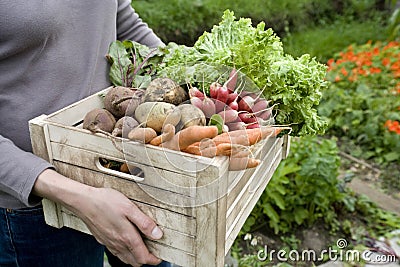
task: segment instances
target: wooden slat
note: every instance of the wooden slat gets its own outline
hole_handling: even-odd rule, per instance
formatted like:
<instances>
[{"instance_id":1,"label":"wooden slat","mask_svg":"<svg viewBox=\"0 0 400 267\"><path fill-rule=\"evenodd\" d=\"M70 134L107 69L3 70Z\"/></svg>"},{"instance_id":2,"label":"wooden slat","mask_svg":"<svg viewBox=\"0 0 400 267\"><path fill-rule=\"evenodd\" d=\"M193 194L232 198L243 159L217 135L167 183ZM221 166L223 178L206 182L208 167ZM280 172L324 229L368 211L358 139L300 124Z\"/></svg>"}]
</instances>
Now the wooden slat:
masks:
<instances>
[{"instance_id":1,"label":"wooden slat","mask_svg":"<svg viewBox=\"0 0 400 267\"><path fill-rule=\"evenodd\" d=\"M229 225L229 228L227 228L226 235L225 250L228 251L232 245L243 225L256 204L261 195L264 191L272 176L279 164L281 159L281 151L275 155L273 160L270 165L264 166L266 169L266 173L264 177L261 182L254 187L250 180L246 187L251 190L246 190L240 200L236 205L235 210L239 210L239 212L231 212L227 220L227 225Z\"/></svg>"},{"instance_id":2,"label":"wooden slat","mask_svg":"<svg viewBox=\"0 0 400 267\"><path fill-rule=\"evenodd\" d=\"M137 183L140 184L151 186L187 196L195 197L196 191L196 184L197 182L195 177L185 175L161 169L156 167L135 163L128 162L128 164L140 168L144 174L144 180ZM58 161L81 167L95 171L101 172L106 174L110 174L109 170L105 168L99 168L99 158L104 158L110 160L119 160L101 152L97 152L89 151L74 147L58 143L51 143L54 159ZM118 178L129 179L129 175L115 171L111 174ZM135 176L130 179L134 182Z\"/></svg>"},{"instance_id":3,"label":"wooden slat","mask_svg":"<svg viewBox=\"0 0 400 267\"><path fill-rule=\"evenodd\" d=\"M276 169L272 169L272 163L276 161L280 161L282 150L282 139L279 143L278 141L275 146L270 149L270 153L264 159L262 164L257 167L245 184L240 190L232 204L228 206L227 215L227 225L231 226L232 222L236 219L238 215L243 208L243 203L248 199L253 198L252 194L263 180L269 179L272 175L275 170Z\"/></svg>"},{"instance_id":4,"label":"wooden slat","mask_svg":"<svg viewBox=\"0 0 400 267\"><path fill-rule=\"evenodd\" d=\"M59 123L65 125L72 126L82 121L87 112L95 108L104 108L103 98L99 95L106 93L111 87L109 87L99 92L72 104L53 113L48 115L46 121Z\"/></svg>"},{"instance_id":5,"label":"wooden slat","mask_svg":"<svg viewBox=\"0 0 400 267\"><path fill-rule=\"evenodd\" d=\"M164 191L143 185L139 186L140 185L124 179L116 179L115 177L105 174L86 169L60 162L54 160L54 165L60 173L76 181L96 187L105 187L114 188L133 200L141 202L167 210L189 216L194 216L192 206L194 206L194 199L180 195L171 193L167 191ZM167 202L160 201L160 199L166 200ZM175 203L175 205L167 204L169 203Z\"/></svg>"},{"instance_id":6,"label":"wooden slat","mask_svg":"<svg viewBox=\"0 0 400 267\"><path fill-rule=\"evenodd\" d=\"M234 202L249 179L253 174L257 168L249 169L243 172L239 178L235 182L231 184L228 190L227 207L231 207L233 202ZM281 146L283 140L275 138L271 138L267 140L267 141L260 152L258 156L261 160L261 165L270 164L268 156L269 156L274 153L276 153L276 149L274 149L278 146ZM258 166L259 169L262 166Z\"/></svg>"},{"instance_id":7,"label":"wooden slat","mask_svg":"<svg viewBox=\"0 0 400 267\"><path fill-rule=\"evenodd\" d=\"M152 254L162 259L172 263L178 264L181 266L194 266L195 258L193 253L186 252L177 248L164 243L170 233L163 228L164 233L164 237L159 241L155 241L147 239L144 239L146 245ZM63 212L62 214L66 226L74 229L79 228L84 233L91 234L89 230L82 220L71 213L67 213Z\"/></svg>"},{"instance_id":8,"label":"wooden slat","mask_svg":"<svg viewBox=\"0 0 400 267\"><path fill-rule=\"evenodd\" d=\"M213 159L202 157L149 145L145 145L135 142L125 142L115 143L109 138L101 134L93 134L86 130L50 123L48 124L49 132L49 137L51 142L65 144L74 147L90 151L96 152L100 151L105 154L123 161L125 160L150 166L156 166L159 168L195 177L197 169L207 168L210 166L218 167L223 161L228 161L223 157L213 158Z\"/></svg>"},{"instance_id":9,"label":"wooden slat","mask_svg":"<svg viewBox=\"0 0 400 267\"><path fill-rule=\"evenodd\" d=\"M198 173L198 188L196 212L197 225L196 254L196 267L200 267L204 266L211 267L217 267L224 266L224 260L225 252L224 248L226 227L225 223L226 207L226 192L228 185L228 162L220 166L219 173L215 173L215 169L201 170ZM218 179L213 178L217 175Z\"/></svg>"}]
</instances>

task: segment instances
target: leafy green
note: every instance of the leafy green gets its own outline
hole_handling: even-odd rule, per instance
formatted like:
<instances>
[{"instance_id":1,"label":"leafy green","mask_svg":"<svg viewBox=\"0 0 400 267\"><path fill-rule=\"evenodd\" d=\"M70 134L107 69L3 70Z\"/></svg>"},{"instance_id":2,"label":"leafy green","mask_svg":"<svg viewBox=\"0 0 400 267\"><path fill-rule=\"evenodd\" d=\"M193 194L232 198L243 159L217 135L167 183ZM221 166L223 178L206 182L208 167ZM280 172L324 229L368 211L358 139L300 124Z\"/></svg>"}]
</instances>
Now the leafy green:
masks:
<instances>
[{"instance_id":1,"label":"leafy green","mask_svg":"<svg viewBox=\"0 0 400 267\"><path fill-rule=\"evenodd\" d=\"M276 121L280 124L290 124L293 128L292 135L297 136L323 134L327 126L327 122L318 115L316 108L321 98L321 89L327 86L325 79L326 66L319 63L308 55L304 55L296 59L284 53L281 41L271 29L265 29L265 25L262 21L254 28L250 19L244 18L236 20L233 12L225 11L219 25L215 25L210 32L205 32L196 42L192 48L180 45L169 45L169 53L164 59L161 74L172 78L176 77L187 82L200 82L204 83L211 82L217 74L222 75L217 71L208 71L215 76L207 78L205 70L200 76L198 71L206 66L209 70L216 69L235 67L248 77L262 92L265 98L271 100L278 105L279 112Z\"/></svg>"},{"instance_id":2,"label":"leafy green","mask_svg":"<svg viewBox=\"0 0 400 267\"><path fill-rule=\"evenodd\" d=\"M140 88L146 88L148 84L151 80L151 76L155 74L156 67L162 60L164 53L161 48L152 49L144 45L128 40L122 42L118 41L111 43L107 57L110 64L110 70L109 74L111 83L116 86L120 86Z\"/></svg>"}]
</instances>

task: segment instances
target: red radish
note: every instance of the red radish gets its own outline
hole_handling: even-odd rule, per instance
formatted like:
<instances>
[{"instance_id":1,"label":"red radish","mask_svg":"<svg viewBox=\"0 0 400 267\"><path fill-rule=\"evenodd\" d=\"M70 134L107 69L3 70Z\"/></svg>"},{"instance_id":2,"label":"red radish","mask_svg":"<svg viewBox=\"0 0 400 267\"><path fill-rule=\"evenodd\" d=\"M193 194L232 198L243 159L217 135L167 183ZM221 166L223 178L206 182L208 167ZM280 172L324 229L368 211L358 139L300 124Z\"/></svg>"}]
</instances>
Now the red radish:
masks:
<instances>
[{"instance_id":1,"label":"red radish","mask_svg":"<svg viewBox=\"0 0 400 267\"><path fill-rule=\"evenodd\" d=\"M238 98L238 94L234 92L233 92L229 94L228 95L226 104L227 102L228 104L234 101Z\"/></svg>"},{"instance_id":2,"label":"red radish","mask_svg":"<svg viewBox=\"0 0 400 267\"><path fill-rule=\"evenodd\" d=\"M248 112L252 112L252 109L256 100L253 97L249 96L244 96L239 102L238 104L239 110L248 111Z\"/></svg>"},{"instance_id":3,"label":"red radish","mask_svg":"<svg viewBox=\"0 0 400 267\"><path fill-rule=\"evenodd\" d=\"M219 88L218 87L218 91L217 98L218 100L224 103L227 103L229 93L228 89L224 86L223 86Z\"/></svg>"},{"instance_id":4,"label":"red radish","mask_svg":"<svg viewBox=\"0 0 400 267\"><path fill-rule=\"evenodd\" d=\"M258 122L251 124L249 124L245 127L248 129L260 128L260 126Z\"/></svg>"},{"instance_id":5,"label":"red radish","mask_svg":"<svg viewBox=\"0 0 400 267\"><path fill-rule=\"evenodd\" d=\"M237 101L234 101L228 104L228 105L231 109L238 110L239 108Z\"/></svg>"},{"instance_id":6,"label":"red radish","mask_svg":"<svg viewBox=\"0 0 400 267\"><path fill-rule=\"evenodd\" d=\"M225 84L226 88L231 92L235 92L234 91L236 87L238 75L237 69L233 68L229 76L229 78Z\"/></svg>"},{"instance_id":7,"label":"red radish","mask_svg":"<svg viewBox=\"0 0 400 267\"><path fill-rule=\"evenodd\" d=\"M259 112L259 111L267 109L269 104L269 101L268 101L264 99L259 99L261 100L256 101L253 107L252 106L252 111L255 112Z\"/></svg>"},{"instance_id":8,"label":"red radish","mask_svg":"<svg viewBox=\"0 0 400 267\"><path fill-rule=\"evenodd\" d=\"M268 110L265 110L261 112L256 115L257 117L264 120L268 120L271 116L272 112L271 113L271 109L266 109Z\"/></svg>"},{"instance_id":9,"label":"red radish","mask_svg":"<svg viewBox=\"0 0 400 267\"><path fill-rule=\"evenodd\" d=\"M219 89L221 86L222 85L216 82L212 82L214 83L211 83L210 88L210 97L214 98L215 100L217 97Z\"/></svg>"},{"instance_id":10,"label":"red radish","mask_svg":"<svg viewBox=\"0 0 400 267\"><path fill-rule=\"evenodd\" d=\"M201 92L198 88L194 87L192 87L189 89L189 93L190 97L196 97L203 98L204 96L203 92Z\"/></svg>"},{"instance_id":11,"label":"red radish","mask_svg":"<svg viewBox=\"0 0 400 267\"><path fill-rule=\"evenodd\" d=\"M229 131L241 130L246 129L246 124L244 122L240 121L239 122L235 122L229 123L227 125L229 129Z\"/></svg>"},{"instance_id":12,"label":"red radish","mask_svg":"<svg viewBox=\"0 0 400 267\"><path fill-rule=\"evenodd\" d=\"M216 105L212 99L207 97L203 99L203 107L201 109L206 117L206 118L210 118L212 115L216 114Z\"/></svg>"},{"instance_id":13,"label":"red radish","mask_svg":"<svg viewBox=\"0 0 400 267\"><path fill-rule=\"evenodd\" d=\"M239 113L238 115L241 121L247 123L253 123L257 122L257 118L253 115L251 113L245 112L243 113Z\"/></svg>"},{"instance_id":14,"label":"red radish","mask_svg":"<svg viewBox=\"0 0 400 267\"><path fill-rule=\"evenodd\" d=\"M191 97L190 101L192 105L193 105L201 109L202 111L203 105L203 100L198 97Z\"/></svg>"},{"instance_id":15,"label":"red radish","mask_svg":"<svg viewBox=\"0 0 400 267\"><path fill-rule=\"evenodd\" d=\"M222 111L227 107L226 103L223 102L218 100L219 99L213 99L216 109L215 108L216 113L218 113Z\"/></svg>"},{"instance_id":16,"label":"red radish","mask_svg":"<svg viewBox=\"0 0 400 267\"><path fill-rule=\"evenodd\" d=\"M239 115L237 111L232 109L227 109L229 110L225 110L218 113L223 119L225 124L226 123L234 122L238 119L238 115Z\"/></svg>"}]
</instances>

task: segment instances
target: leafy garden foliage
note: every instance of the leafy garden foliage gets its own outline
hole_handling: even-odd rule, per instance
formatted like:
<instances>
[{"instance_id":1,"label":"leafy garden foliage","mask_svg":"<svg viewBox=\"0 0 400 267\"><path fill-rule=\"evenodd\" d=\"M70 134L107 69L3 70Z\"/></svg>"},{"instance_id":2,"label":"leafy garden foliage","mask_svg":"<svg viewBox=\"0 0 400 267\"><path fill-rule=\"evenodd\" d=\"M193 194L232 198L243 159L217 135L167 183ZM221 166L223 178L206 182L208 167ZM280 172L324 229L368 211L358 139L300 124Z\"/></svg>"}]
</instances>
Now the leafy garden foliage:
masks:
<instances>
[{"instance_id":1,"label":"leafy garden foliage","mask_svg":"<svg viewBox=\"0 0 400 267\"><path fill-rule=\"evenodd\" d=\"M328 67L327 80L331 81L331 86L324 92L323 99L319 108L320 113L330 119L330 127L329 134L337 136L346 143L351 143L348 147L352 149L353 155L366 158L375 158L378 163L385 163L400 160L400 128L399 124L400 118L400 43L393 41L388 43L382 42L369 42L363 45L352 45L328 61ZM355 150L354 147L361 147Z\"/></svg>"},{"instance_id":2,"label":"leafy garden foliage","mask_svg":"<svg viewBox=\"0 0 400 267\"><path fill-rule=\"evenodd\" d=\"M244 226L243 231L250 231L253 226L265 222L277 233L286 233L291 231L297 226L301 225L306 226L310 226L319 219L323 218L329 225L335 223L336 217L335 209L333 204L344 199L344 195L339 189L339 182L337 178L340 165L340 159L338 156L338 150L335 141L326 139L321 141L314 137L302 137L293 141L292 140L290 157L281 162L277 170L274 174L268 186Z\"/></svg>"}]
</instances>

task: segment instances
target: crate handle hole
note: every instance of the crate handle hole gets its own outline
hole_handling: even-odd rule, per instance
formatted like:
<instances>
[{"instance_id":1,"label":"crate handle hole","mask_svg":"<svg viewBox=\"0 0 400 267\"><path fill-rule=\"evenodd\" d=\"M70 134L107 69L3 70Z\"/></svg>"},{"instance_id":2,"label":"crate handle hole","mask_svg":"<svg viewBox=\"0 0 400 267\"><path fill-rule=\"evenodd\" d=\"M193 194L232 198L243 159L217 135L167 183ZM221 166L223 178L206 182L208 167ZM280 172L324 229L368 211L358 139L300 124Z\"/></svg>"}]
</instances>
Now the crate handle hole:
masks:
<instances>
[{"instance_id":1,"label":"crate handle hole","mask_svg":"<svg viewBox=\"0 0 400 267\"><path fill-rule=\"evenodd\" d=\"M108 159L103 157L98 157L95 163L98 169L106 173L126 179L133 180L139 182L143 181L145 176L144 171L139 167L131 163L122 162L117 160Z\"/></svg>"}]
</instances>

